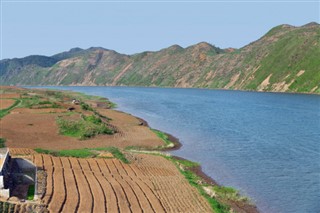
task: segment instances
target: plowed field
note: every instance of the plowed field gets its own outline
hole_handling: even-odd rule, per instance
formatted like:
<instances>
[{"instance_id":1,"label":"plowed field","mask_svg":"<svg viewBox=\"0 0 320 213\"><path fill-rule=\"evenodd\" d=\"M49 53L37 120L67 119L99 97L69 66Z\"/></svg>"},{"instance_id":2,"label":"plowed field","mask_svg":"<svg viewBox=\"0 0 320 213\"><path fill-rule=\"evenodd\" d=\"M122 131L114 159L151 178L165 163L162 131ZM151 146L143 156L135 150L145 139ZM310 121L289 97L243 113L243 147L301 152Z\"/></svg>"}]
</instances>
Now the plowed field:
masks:
<instances>
[{"instance_id":1,"label":"plowed field","mask_svg":"<svg viewBox=\"0 0 320 213\"><path fill-rule=\"evenodd\" d=\"M211 209L207 202L187 181L179 172L173 164L161 157L142 154L134 154L135 161L130 164L125 164L116 159L102 159L97 158L81 159L66 157L54 157L49 155L35 154L31 157L38 168L42 168L47 172L46 191L41 200L42 203L48 205L49 212L139 212L210 212Z\"/></svg>"}]
</instances>

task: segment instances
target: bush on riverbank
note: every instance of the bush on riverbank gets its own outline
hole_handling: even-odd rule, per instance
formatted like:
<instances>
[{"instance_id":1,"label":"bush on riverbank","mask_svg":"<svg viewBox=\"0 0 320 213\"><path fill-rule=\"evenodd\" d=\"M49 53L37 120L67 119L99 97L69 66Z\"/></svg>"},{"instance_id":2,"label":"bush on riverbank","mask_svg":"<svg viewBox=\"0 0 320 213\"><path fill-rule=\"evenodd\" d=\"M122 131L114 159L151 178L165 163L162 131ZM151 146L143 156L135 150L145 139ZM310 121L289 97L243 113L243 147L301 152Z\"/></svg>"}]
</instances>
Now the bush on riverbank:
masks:
<instances>
[{"instance_id":1,"label":"bush on riverbank","mask_svg":"<svg viewBox=\"0 0 320 213\"><path fill-rule=\"evenodd\" d=\"M109 128L102 122L100 118L93 115L89 116L82 116L82 118L83 119L74 121L75 120L66 120L60 117L57 118L57 122L59 127L59 133L67 136L76 137L82 140L90 138L100 134L113 134L113 130Z\"/></svg>"}]
</instances>

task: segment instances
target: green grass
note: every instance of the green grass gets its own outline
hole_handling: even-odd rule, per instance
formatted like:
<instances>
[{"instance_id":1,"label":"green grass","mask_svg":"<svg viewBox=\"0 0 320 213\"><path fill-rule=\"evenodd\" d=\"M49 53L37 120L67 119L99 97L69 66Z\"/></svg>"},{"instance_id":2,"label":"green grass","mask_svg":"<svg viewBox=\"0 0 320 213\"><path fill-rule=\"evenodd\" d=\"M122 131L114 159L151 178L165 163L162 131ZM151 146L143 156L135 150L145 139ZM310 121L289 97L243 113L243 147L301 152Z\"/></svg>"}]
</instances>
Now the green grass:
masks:
<instances>
[{"instance_id":1,"label":"green grass","mask_svg":"<svg viewBox=\"0 0 320 213\"><path fill-rule=\"evenodd\" d=\"M117 108L117 104L110 101L109 102L109 107L112 109Z\"/></svg>"},{"instance_id":2,"label":"green grass","mask_svg":"<svg viewBox=\"0 0 320 213\"><path fill-rule=\"evenodd\" d=\"M180 163L178 164L185 166L183 167L191 168L195 167L200 166L200 164L196 162L191 161L183 159L174 158L174 160L176 163Z\"/></svg>"},{"instance_id":3,"label":"green grass","mask_svg":"<svg viewBox=\"0 0 320 213\"><path fill-rule=\"evenodd\" d=\"M5 142L6 140L4 138L0 138L0 148L2 148L6 147Z\"/></svg>"},{"instance_id":4,"label":"green grass","mask_svg":"<svg viewBox=\"0 0 320 213\"><path fill-rule=\"evenodd\" d=\"M240 195L239 191L231 187L219 186L214 186L213 189L214 191L217 195L218 196L223 199L228 200L238 201L249 202L249 199L247 197L243 196Z\"/></svg>"},{"instance_id":5,"label":"green grass","mask_svg":"<svg viewBox=\"0 0 320 213\"><path fill-rule=\"evenodd\" d=\"M30 108L39 108L37 109L46 108L61 108L61 106L54 102L48 101L50 100L41 101L41 97L37 95L33 96L31 96L27 98L22 98L21 100L22 102L21 107Z\"/></svg>"},{"instance_id":6,"label":"green grass","mask_svg":"<svg viewBox=\"0 0 320 213\"><path fill-rule=\"evenodd\" d=\"M85 116L82 118L86 121L96 124L101 124L102 122L101 118L97 116L93 115L89 115L91 116Z\"/></svg>"},{"instance_id":7,"label":"green grass","mask_svg":"<svg viewBox=\"0 0 320 213\"><path fill-rule=\"evenodd\" d=\"M0 112L0 118L4 117L6 115L14 108L19 104L21 103L21 100L19 99L14 99L16 100L14 104L9 107L5 109L1 109Z\"/></svg>"},{"instance_id":8,"label":"green grass","mask_svg":"<svg viewBox=\"0 0 320 213\"><path fill-rule=\"evenodd\" d=\"M27 200L33 200L34 198L35 189L35 185L29 185L27 196Z\"/></svg>"},{"instance_id":9,"label":"green grass","mask_svg":"<svg viewBox=\"0 0 320 213\"><path fill-rule=\"evenodd\" d=\"M91 115L93 116L82 116L82 119L77 121L68 120L58 117L57 120L58 125L60 134L72 137L76 137L82 140L90 138L100 134L113 134L113 131L106 126L101 120L99 117L95 116Z\"/></svg>"},{"instance_id":10,"label":"green grass","mask_svg":"<svg viewBox=\"0 0 320 213\"><path fill-rule=\"evenodd\" d=\"M165 144L165 146L163 147L164 146L160 147L158 147L158 148L162 149L160 148L172 147L174 146L174 144L171 140L170 142L168 135L163 132L160 131L155 129L150 129L161 139L162 139Z\"/></svg>"},{"instance_id":11,"label":"green grass","mask_svg":"<svg viewBox=\"0 0 320 213\"><path fill-rule=\"evenodd\" d=\"M66 157L85 158L91 158L98 157L99 152L97 151L104 151L112 153L113 156L118 159L125 163L129 163L125 156L118 148L114 147L105 147L103 148L94 148L90 149L86 148L82 149L64 150L57 151L49 150L38 148L34 149L36 152L44 154L48 154L59 157Z\"/></svg>"},{"instance_id":12,"label":"green grass","mask_svg":"<svg viewBox=\"0 0 320 213\"><path fill-rule=\"evenodd\" d=\"M81 109L90 111L94 111L94 109L89 105L83 102L81 102L80 107L81 105Z\"/></svg>"}]
</instances>

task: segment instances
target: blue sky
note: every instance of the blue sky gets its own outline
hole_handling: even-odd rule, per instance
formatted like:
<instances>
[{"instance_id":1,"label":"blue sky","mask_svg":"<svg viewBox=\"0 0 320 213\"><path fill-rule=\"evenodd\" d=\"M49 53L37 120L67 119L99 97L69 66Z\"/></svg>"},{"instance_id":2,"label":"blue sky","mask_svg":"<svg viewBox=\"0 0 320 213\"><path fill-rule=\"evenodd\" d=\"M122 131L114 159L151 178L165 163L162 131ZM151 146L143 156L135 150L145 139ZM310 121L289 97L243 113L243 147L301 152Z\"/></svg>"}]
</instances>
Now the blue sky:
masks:
<instances>
[{"instance_id":1,"label":"blue sky","mask_svg":"<svg viewBox=\"0 0 320 213\"><path fill-rule=\"evenodd\" d=\"M299 26L314 21L319 22L319 2L315 1L285 2L263 2L259 1L251 2L195 2L101 2L67 2L51 0L43 1L27 1L1 0L2 11L1 16L2 28L1 32L2 42L1 48L2 52L1 58L23 57L31 54L52 55L76 47L87 48L93 46L100 46L117 51L121 53L131 54L148 50L155 51L176 44L185 47L203 41L210 43L222 48L232 47L239 48L253 41L258 39L273 27L282 24L288 24Z\"/></svg>"}]
</instances>

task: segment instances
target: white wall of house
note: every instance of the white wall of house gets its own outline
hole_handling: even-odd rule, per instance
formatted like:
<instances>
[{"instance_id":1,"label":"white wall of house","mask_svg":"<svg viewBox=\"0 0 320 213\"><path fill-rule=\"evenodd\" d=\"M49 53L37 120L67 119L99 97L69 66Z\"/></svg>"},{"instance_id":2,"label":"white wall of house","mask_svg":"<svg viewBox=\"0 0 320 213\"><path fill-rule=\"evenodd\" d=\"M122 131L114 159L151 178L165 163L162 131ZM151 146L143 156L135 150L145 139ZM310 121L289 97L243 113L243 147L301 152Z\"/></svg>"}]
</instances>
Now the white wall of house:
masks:
<instances>
[{"instance_id":1,"label":"white wall of house","mask_svg":"<svg viewBox=\"0 0 320 213\"><path fill-rule=\"evenodd\" d=\"M4 188L4 178L1 174L0 179L0 189Z\"/></svg>"},{"instance_id":2,"label":"white wall of house","mask_svg":"<svg viewBox=\"0 0 320 213\"><path fill-rule=\"evenodd\" d=\"M0 189L0 197L9 198L10 197L10 193L9 189Z\"/></svg>"}]
</instances>

